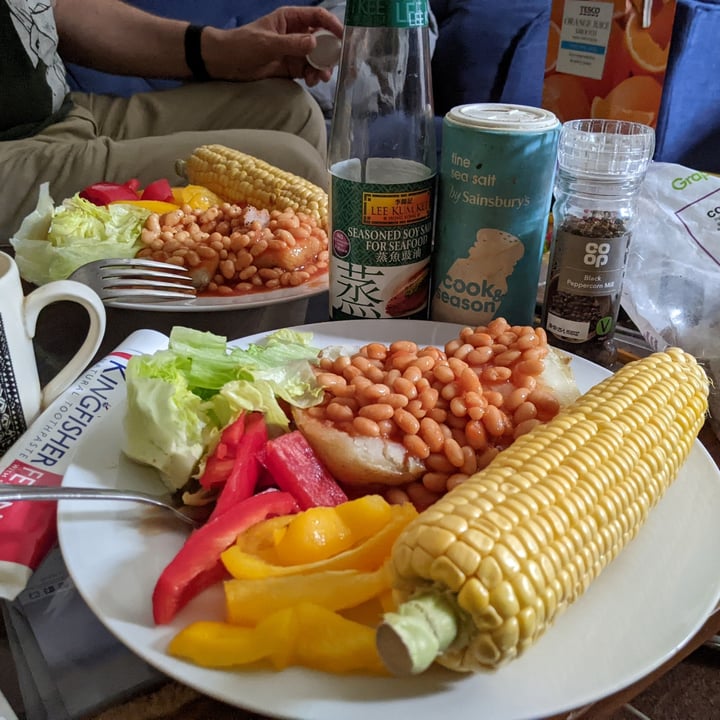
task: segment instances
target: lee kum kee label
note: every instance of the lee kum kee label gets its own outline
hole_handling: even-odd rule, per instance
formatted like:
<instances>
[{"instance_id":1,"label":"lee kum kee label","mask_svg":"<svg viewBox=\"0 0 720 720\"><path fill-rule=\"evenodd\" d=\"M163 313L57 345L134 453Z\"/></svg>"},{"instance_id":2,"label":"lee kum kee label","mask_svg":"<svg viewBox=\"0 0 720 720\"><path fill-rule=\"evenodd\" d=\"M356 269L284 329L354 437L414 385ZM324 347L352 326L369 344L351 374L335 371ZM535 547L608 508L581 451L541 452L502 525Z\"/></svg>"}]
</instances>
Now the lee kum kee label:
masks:
<instances>
[{"instance_id":1,"label":"lee kum kee label","mask_svg":"<svg viewBox=\"0 0 720 720\"><path fill-rule=\"evenodd\" d=\"M541 262L552 192L559 126L557 118L546 110L524 106L484 103L453 108L444 119L441 167L439 185L430 316L434 320L478 326L502 315L512 324L532 324L534 317Z\"/></svg>"},{"instance_id":2,"label":"lee kum kee label","mask_svg":"<svg viewBox=\"0 0 720 720\"><path fill-rule=\"evenodd\" d=\"M399 223L412 223L427 219L430 213L430 193L426 187L419 190L401 193L390 193L362 192L362 221L364 225L385 226L395 226Z\"/></svg>"}]
</instances>

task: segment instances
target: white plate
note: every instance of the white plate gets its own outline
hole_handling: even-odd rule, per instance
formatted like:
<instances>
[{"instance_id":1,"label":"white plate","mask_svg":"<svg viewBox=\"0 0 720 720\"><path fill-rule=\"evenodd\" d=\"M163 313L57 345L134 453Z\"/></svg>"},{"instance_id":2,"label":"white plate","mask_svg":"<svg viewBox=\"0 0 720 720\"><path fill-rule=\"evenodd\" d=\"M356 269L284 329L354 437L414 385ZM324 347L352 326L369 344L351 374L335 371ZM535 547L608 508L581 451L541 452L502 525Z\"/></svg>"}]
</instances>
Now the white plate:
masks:
<instances>
[{"instance_id":1,"label":"white plate","mask_svg":"<svg viewBox=\"0 0 720 720\"><path fill-rule=\"evenodd\" d=\"M129 301L106 301L106 305L116 308L157 312L209 312L243 310L297 300L314 296L328 290L328 273L324 272L312 278L307 282L298 286L224 297L215 296L199 297L189 300L184 300L146 303Z\"/></svg>"},{"instance_id":2,"label":"white plate","mask_svg":"<svg viewBox=\"0 0 720 720\"><path fill-rule=\"evenodd\" d=\"M713 573L720 544L720 473L707 452L697 442L677 480L651 514L641 532L585 593L525 655L493 673L462 675L436 668L419 677L408 679L336 676L298 668L277 672L207 670L167 656L164 651L173 634L192 620L222 617L221 589L213 588L188 605L170 626L153 626L150 597L156 578L184 540L185 532L175 521L159 520L156 513L139 521L144 509L122 503L61 501L58 515L60 543L71 576L89 606L120 641L160 671L217 699L267 715L314 720L395 720L399 717L427 720L443 717L515 720L542 717L575 708L622 689L662 664L699 629L720 598L720 573ZM163 489L153 471L130 464L119 452L123 408L117 405L84 437L73 464L65 476L65 485ZM356 321L309 325L318 346L411 338L423 344L441 344L455 335L456 326L403 320ZM573 365L579 385L584 389L604 378L608 371L575 357ZM240 345L263 336L245 338Z\"/></svg>"}]
</instances>

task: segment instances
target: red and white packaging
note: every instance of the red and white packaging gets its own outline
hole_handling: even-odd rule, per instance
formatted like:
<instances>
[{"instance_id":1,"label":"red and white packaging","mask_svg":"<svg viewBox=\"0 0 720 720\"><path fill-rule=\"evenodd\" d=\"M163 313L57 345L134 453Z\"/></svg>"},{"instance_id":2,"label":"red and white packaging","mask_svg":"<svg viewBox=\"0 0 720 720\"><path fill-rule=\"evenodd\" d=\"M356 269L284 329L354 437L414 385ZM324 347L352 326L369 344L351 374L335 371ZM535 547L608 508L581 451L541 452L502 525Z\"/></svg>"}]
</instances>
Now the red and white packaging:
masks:
<instances>
[{"instance_id":1,"label":"red and white packaging","mask_svg":"<svg viewBox=\"0 0 720 720\"><path fill-rule=\"evenodd\" d=\"M125 372L129 358L134 355L152 353L167 346L168 338L160 332L141 330L133 333L111 353L90 368L42 413L0 459L0 484L59 486L83 435L89 427L106 413L113 404L123 401L126 393ZM0 500L0 597L11 601L25 588L32 574L57 540L56 516L57 504L53 501L4 501Z\"/></svg>"}]
</instances>

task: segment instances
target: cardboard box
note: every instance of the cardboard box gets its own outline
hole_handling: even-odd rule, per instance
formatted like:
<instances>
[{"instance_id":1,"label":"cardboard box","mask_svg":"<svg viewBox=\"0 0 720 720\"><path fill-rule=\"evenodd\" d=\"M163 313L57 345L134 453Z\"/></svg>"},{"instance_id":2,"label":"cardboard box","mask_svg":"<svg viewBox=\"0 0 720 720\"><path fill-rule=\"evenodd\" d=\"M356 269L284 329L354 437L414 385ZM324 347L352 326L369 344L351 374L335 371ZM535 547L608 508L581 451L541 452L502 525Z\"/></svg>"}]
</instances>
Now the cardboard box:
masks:
<instances>
[{"instance_id":1,"label":"cardboard box","mask_svg":"<svg viewBox=\"0 0 720 720\"><path fill-rule=\"evenodd\" d=\"M672 36L676 4L675 0L553 0L547 50L542 105L557 115L561 121L580 118L604 118L640 122L656 128L658 120Z\"/></svg>"},{"instance_id":2,"label":"cardboard box","mask_svg":"<svg viewBox=\"0 0 720 720\"><path fill-rule=\"evenodd\" d=\"M655 128L656 138L655 160L679 164L702 171L720 174L720 58L717 45L720 34L720 0L607 0L603 2L575 0L553 0L543 90L543 106L555 112L563 121L580 117L607 117L641 121ZM582 6L597 17L584 17L598 22L577 26L574 20L580 16ZM586 31L573 39L574 25ZM609 15L610 19L606 27L599 21ZM589 46L577 49L576 44Z\"/></svg>"}]
</instances>

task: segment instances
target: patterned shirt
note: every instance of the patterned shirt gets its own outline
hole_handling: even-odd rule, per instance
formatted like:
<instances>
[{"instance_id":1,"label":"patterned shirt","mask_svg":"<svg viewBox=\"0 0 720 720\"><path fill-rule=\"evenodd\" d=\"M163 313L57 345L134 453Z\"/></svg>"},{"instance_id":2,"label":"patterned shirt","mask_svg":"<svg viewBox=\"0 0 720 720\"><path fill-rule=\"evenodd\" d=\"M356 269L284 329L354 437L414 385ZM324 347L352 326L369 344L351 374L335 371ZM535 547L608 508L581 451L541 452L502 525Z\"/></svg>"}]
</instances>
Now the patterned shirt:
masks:
<instances>
[{"instance_id":1,"label":"patterned shirt","mask_svg":"<svg viewBox=\"0 0 720 720\"><path fill-rule=\"evenodd\" d=\"M0 74L3 90L0 106L0 141L31 136L50 124L62 118L70 108L69 89L65 74L65 68L57 52L58 38L52 7L52 0L0 0Z\"/></svg>"}]
</instances>

